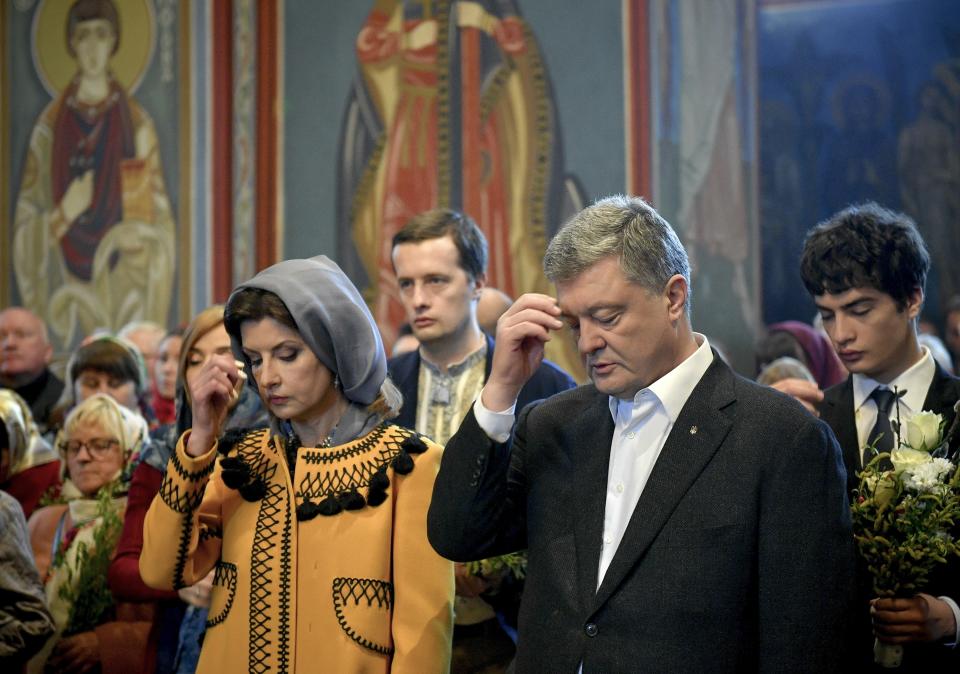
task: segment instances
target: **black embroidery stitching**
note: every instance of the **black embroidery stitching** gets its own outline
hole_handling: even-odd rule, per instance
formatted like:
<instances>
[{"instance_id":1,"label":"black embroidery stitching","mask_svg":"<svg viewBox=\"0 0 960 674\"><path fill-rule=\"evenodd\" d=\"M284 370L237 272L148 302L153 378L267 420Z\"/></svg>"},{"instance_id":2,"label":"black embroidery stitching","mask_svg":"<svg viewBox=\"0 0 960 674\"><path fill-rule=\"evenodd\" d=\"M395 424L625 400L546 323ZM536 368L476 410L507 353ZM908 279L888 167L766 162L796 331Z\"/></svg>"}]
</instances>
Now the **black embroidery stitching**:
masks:
<instances>
[{"instance_id":1,"label":"black embroidery stitching","mask_svg":"<svg viewBox=\"0 0 960 674\"><path fill-rule=\"evenodd\" d=\"M286 492L284 484L272 484L261 501L252 547L249 610L248 671L262 673L270 671L270 649L273 643L270 637L275 632L268 609L273 588L270 571L277 536L281 535L286 541L288 531L281 534L279 528L280 522L278 518ZM286 661L288 645L283 640L277 661Z\"/></svg>"},{"instance_id":2,"label":"black embroidery stitching","mask_svg":"<svg viewBox=\"0 0 960 674\"><path fill-rule=\"evenodd\" d=\"M351 491L357 491L370 486L371 478L384 466L389 464L399 455L407 453L403 445L404 441L412 437L423 438L412 431L398 427L389 427L381 425L354 448L345 449L332 454L319 452L309 452L303 455L311 463L333 463L336 458L343 459L352 458L362 453L359 448L367 451L372 448L371 437L376 436L377 441L382 440L382 446L378 455L357 465L341 468L322 475L308 473L302 477L295 497L305 501L320 502L330 496L336 497ZM386 434L388 428L391 432Z\"/></svg>"},{"instance_id":3,"label":"black embroidery stitching","mask_svg":"<svg viewBox=\"0 0 960 674\"><path fill-rule=\"evenodd\" d=\"M289 666L288 658L289 650L290 618L290 605L291 555L290 542L291 536L292 504L288 502L284 512L284 523L281 541L280 595L279 600L280 617L279 646L279 671L286 671ZM289 497L285 487L277 485L278 493L285 500Z\"/></svg>"},{"instance_id":4,"label":"black embroidery stitching","mask_svg":"<svg viewBox=\"0 0 960 674\"><path fill-rule=\"evenodd\" d=\"M249 502L257 501L262 499L278 468L278 464L264 452L260 448L265 436L269 438L268 442L275 447L273 438L269 437L270 429L255 429L236 439L229 452L233 452L231 462L243 465L244 481L243 485L231 485L224 482L229 488L237 488L243 498ZM229 470L236 471L238 467L231 465Z\"/></svg>"},{"instance_id":5,"label":"black embroidery stitching","mask_svg":"<svg viewBox=\"0 0 960 674\"><path fill-rule=\"evenodd\" d=\"M308 464L328 464L355 457L368 451L377 444L386 431L387 426L381 424L372 430L363 440L351 447L333 452L313 451L307 451L300 453L304 461ZM398 429L412 435L412 432L405 429Z\"/></svg>"},{"instance_id":6,"label":"black embroidery stitching","mask_svg":"<svg viewBox=\"0 0 960 674\"><path fill-rule=\"evenodd\" d=\"M225 587L228 592L228 597L224 607L216 616L207 619L205 624L207 629L214 627L220 624L225 620L231 609L234 601L237 584L237 566L229 562L219 561L215 568L213 584L215 586Z\"/></svg>"},{"instance_id":7,"label":"black embroidery stitching","mask_svg":"<svg viewBox=\"0 0 960 674\"><path fill-rule=\"evenodd\" d=\"M178 590L188 585L185 581L183 574L186 562L194 524L192 516L189 515L181 519L182 524L180 538L178 545L173 577L173 588Z\"/></svg>"},{"instance_id":8,"label":"black embroidery stitching","mask_svg":"<svg viewBox=\"0 0 960 674\"><path fill-rule=\"evenodd\" d=\"M186 469L181 462L178 452L176 450L171 453L170 462L176 472L182 479L193 482L197 482L208 476L213 472L215 461L212 461L206 466L197 471L191 472Z\"/></svg>"},{"instance_id":9,"label":"black embroidery stitching","mask_svg":"<svg viewBox=\"0 0 960 674\"><path fill-rule=\"evenodd\" d=\"M170 509L182 515L190 515L200 506L204 493L203 487L197 488L196 483L185 485L165 474L159 493L162 500ZM183 492L180 491L183 486Z\"/></svg>"},{"instance_id":10,"label":"black embroidery stitching","mask_svg":"<svg viewBox=\"0 0 960 674\"><path fill-rule=\"evenodd\" d=\"M394 647L377 644L359 634L348 622L344 614L344 608L348 599L352 600L355 605L359 605L362 599L366 599L368 606L372 607L375 601L378 608L384 609L388 612L392 610L394 598L394 592L392 583L381 580L337 577L333 579L332 591L336 617L341 628L353 641L370 650L388 656L394 653Z\"/></svg>"}]
</instances>

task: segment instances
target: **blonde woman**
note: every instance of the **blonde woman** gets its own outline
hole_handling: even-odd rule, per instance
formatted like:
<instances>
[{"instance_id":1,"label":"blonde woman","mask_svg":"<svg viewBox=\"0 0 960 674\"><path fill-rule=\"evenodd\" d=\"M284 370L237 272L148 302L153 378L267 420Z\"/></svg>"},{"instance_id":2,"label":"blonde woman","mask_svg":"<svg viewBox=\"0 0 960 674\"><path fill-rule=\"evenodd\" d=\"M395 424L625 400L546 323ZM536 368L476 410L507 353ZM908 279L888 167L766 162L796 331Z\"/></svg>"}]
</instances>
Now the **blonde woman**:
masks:
<instances>
[{"instance_id":1,"label":"blonde woman","mask_svg":"<svg viewBox=\"0 0 960 674\"><path fill-rule=\"evenodd\" d=\"M76 406L67 417L56 443L66 467L65 480L61 495L66 502L41 508L34 513L28 523L32 548L40 576L44 579L46 598L56 626L56 632L29 665L29 671L84 672L97 668L104 672L138 671L149 626L133 607L115 603L106 585L106 570L115 548L126 502L124 476L126 465L139 451L148 436L146 421L105 394L96 394Z\"/></svg>"}]
</instances>

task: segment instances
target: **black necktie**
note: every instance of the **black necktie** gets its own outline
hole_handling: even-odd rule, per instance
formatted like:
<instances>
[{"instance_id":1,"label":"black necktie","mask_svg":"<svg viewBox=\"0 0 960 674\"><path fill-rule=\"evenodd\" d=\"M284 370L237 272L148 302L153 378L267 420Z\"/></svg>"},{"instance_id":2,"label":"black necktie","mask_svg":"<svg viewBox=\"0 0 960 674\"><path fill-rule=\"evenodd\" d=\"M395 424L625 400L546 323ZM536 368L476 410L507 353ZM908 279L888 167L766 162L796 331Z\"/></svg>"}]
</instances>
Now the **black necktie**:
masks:
<instances>
[{"instance_id":1,"label":"black necktie","mask_svg":"<svg viewBox=\"0 0 960 674\"><path fill-rule=\"evenodd\" d=\"M877 453L890 453L894 448L894 438L890 418L890 413L893 403L898 396L887 388L877 387L870 395L877 407L877 419L867 441L867 447L864 451L863 460L863 466L867 465L874 455L869 451L869 447L874 446ZM884 459L879 466L880 470L890 470L892 466L888 459Z\"/></svg>"}]
</instances>

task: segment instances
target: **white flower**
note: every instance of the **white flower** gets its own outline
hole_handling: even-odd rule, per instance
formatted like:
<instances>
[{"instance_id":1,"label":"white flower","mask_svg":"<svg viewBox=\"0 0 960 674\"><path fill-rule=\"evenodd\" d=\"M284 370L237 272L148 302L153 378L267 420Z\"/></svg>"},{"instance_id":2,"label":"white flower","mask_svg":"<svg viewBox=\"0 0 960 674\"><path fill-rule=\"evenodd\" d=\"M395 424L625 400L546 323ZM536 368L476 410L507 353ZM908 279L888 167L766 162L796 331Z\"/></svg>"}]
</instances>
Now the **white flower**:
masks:
<instances>
[{"instance_id":1,"label":"white flower","mask_svg":"<svg viewBox=\"0 0 960 674\"><path fill-rule=\"evenodd\" d=\"M890 459L896 472L911 471L916 467L932 461L930 454L925 451L901 447L892 451L890 455Z\"/></svg>"},{"instance_id":2,"label":"white flower","mask_svg":"<svg viewBox=\"0 0 960 674\"><path fill-rule=\"evenodd\" d=\"M902 434L902 444L912 449L929 452L940 446L941 442L941 429L943 422L941 415L928 411L922 411L910 417L906 423L906 433Z\"/></svg>"},{"instance_id":3,"label":"white flower","mask_svg":"<svg viewBox=\"0 0 960 674\"><path fill-rule=\"evenodd\" d=\"M916 492L930 492L942 484L942 478L953 470L954 466L948 460L941 458L935 458L904 471L904 484L906 488Z\"/></svg>"}]
</instances>

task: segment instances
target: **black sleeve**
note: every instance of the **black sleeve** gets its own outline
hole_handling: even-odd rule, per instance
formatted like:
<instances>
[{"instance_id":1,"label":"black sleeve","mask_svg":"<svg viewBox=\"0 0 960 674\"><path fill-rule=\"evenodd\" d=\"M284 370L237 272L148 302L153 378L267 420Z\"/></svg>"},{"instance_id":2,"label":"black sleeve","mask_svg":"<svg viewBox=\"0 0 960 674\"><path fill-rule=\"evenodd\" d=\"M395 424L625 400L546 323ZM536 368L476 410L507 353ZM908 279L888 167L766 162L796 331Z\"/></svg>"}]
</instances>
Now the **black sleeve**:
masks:
<instances>
[{"instance_id":1,"label":"black sleeve","mask_svg":"<svg viewBox=\"0 0 960 674\"><path fill-rule=\"evenodd\" d=\"M454 561L479 560L512 552L526 547L525 505L526 501L526 476L524 471L525 431L527 418L534 405L523 409L515 425L512 441L506 444L497 443L490 439L478 424L471 408L458 430L445 447L428 514L428 533L430 542L439 554Z\"/></svg>"}]
</instances>

